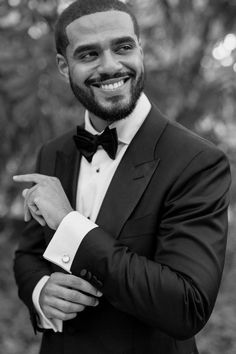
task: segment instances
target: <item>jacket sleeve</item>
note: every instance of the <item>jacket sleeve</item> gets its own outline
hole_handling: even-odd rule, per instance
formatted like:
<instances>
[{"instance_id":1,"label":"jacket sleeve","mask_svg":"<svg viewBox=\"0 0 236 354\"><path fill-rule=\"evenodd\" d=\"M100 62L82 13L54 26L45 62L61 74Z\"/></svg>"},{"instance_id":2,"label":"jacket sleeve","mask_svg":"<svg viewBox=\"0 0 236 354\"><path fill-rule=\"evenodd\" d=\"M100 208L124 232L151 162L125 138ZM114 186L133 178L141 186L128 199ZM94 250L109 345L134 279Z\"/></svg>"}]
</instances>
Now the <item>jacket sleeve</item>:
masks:
<instances>
[{"instance_id":1,"label":"jacket sleeve","mask_svg":"<svg viewBox=\"0 0 236 354\"><path fill-rule=\"evenodd\" d=\"M32 219L31 221L26 224L24 229L20 237L19 244L15 253L14 264L14 270L16 282L18 286L19 296L29 309L34 329L36 329L36 317L37 315L33 303L32 298L32 294L34 289L38 282L42 277L46 275L50 275L52 271L51 268L50 263L43 259L42 255L46 247L43 229L36 221ZM40 172L40 161L41 151L38 157L36 168L36 172Z\"/></svg>"},{"instance_id":2,"label":"jacket sleeve","mask_svg":"<svg viewBox=\"0 0 236 354\"><path fill-rule=\"evenodd\" d=\"M229 201L228 193L230 182L229 166L224 154L215 149L209 148L196 155L188 164L170 188L163 204L161 215L155 215L159 221L159 227L156 231L156 243L152 258L141 256L125 245L124 241L115 239L99 227L92 230L85 236L76 254L71 268L72 274L80 275L81 270L85 269L92 273L103 285L101 290L110 303L118 309L134 316L140 320L178 339L185 339L191 337L201 329L209 318L214 305L222 274L225 253L227 232L227 208Z\"/></svg>"}]
</instances>

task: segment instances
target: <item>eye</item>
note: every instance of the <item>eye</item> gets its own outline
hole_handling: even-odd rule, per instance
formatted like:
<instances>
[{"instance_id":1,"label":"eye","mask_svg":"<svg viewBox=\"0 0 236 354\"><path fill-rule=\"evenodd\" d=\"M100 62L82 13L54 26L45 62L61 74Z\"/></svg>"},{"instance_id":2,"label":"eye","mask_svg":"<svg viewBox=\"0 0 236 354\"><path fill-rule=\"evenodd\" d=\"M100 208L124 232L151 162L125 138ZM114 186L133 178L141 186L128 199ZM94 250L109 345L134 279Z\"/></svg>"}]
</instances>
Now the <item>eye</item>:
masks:
<instances>
[{"instance_id":1,"label":"eye","mask_svg":"<svg viewBox=\"0 0 236 354\"><path fill-rule=\"evenodd\" d=\"M89 51L91 52L81 53L79 56L79 60L83 61L84 62L89 62L97 59L98 55L99 54L95 51Z\"/></svg>"},{"instance_id":2,"label":"eye","mask_svg":"<svg viewBox=\"0 0 236 354\"><path fill-rule=\"evenodd\" d=\"M126 53L130 51L134 48L134 45L132 44L123 44L119 46L116 50L117 53L120 54Z\"/></svg>"}]
</instances>

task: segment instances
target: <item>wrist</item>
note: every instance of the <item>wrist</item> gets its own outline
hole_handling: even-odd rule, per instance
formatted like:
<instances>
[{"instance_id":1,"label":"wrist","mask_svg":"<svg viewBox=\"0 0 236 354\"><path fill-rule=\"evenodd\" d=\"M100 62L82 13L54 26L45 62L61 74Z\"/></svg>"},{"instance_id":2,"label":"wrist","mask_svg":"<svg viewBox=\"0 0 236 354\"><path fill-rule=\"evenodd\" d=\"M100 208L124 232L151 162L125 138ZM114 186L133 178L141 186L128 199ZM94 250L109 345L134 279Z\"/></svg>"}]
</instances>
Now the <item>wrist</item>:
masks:
<instances>
[{"instance_id":1,"label":"wrist","mask_svg":"<svg viewBox=\"0 0 236 354\"><path fill-rule=\"evenodd\" d=\"M72 208L68 208L68 209L62 211L59 217L57 222L56 229L59 227L65 217L69 214L74 211Z\"/></svg>"}]
</instances>

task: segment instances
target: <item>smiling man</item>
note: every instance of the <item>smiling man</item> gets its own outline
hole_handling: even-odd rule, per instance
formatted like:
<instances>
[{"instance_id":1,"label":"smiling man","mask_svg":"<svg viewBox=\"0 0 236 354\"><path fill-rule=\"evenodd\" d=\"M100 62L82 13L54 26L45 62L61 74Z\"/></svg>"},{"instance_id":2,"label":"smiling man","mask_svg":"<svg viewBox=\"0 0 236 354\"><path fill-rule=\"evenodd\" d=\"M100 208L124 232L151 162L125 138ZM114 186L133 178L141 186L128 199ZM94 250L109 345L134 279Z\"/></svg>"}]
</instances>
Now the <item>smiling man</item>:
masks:
<instances>
[{"instance_id":1,"label":"smiling man","mask_svg":"<svg viewBox=\"0 0 236 354\"><path fill-rule=\"evenodd\" d=\"M90 112L90 118L95 127L100 128L96 123L96 116L110 123L127 117L133 110L143 90L144 74L142 50L140 46L139 41L129 14L121 11L109 11L109 17L104 11L92 14L86 15L75 20L66 27L66 32L69 43L64 54L62 48L58 47L58 63L60 72L69 80L73 92L78 99ZM100 126L105 127L106 122Z\"/></svg>"},{"instance_id":2,"label":"smiling man","mask_svg":"<svg viewBox=\"0 0 236 354\"><path fill-rule=\"evenodd\" d=\"M228 194L230 182L229 166L224 154L212 144L164 118L143 92L144 80L143 54L139 39L139 29L136 19L128 7L118 0L77 0L62 13L57 22L55 32L58 66L60 72L70 85L75 96L85 108L84 125L77 127L77 132L69 132L43 146L38 157L36 173L14 177L15 182L29 182L34 184L23 191L26 226L15 257L15 274L21 298L29 308L35 331L44 331L40 354L79 354L198 354L194 337L205 325L213 309L221 279L226 245Z\"/></svg>"}]
</instances>

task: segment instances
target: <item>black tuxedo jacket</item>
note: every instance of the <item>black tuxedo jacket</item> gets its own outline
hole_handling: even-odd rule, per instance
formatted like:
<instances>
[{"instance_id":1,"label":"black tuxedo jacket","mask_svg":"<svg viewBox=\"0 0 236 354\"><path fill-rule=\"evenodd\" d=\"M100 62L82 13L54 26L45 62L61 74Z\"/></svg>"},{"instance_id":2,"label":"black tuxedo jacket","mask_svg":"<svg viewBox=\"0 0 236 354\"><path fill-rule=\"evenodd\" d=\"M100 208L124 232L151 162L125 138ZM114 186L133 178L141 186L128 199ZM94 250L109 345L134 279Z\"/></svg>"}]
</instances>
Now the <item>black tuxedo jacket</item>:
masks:
<instances>
[{"instance_id":1,"label":"black tuxedo jacket","mask_svg":"<svg viewBox=\"0 0 236 354\"><path fill-rule=\"evenodd\" d=\"M205 325L213 309L221 278L226 244L228 194L230 179L228 162L223 153L206 140L198 137L177 124L170 122L161 116L157 109L152 108L151 112L129 146L119 165L108 189L96 221L99 227L92 230L84 238L77 252L71 268L72 274L79 276L88 274L91 282L103 292L103 298L97 308L87 308L73 320L64 322L64 329L62 334L48 330L44 330L41 353L90 354L188 354L198 353L193 336ZM19 295L29 308L34 323L35 313L32 302L32 291L41 277L63 269L43 259L42 255L54 232L31 221L24 230L15 259L15 274L19 289ZM58 177L62 184L73 207L75 207L76 189L81 156L73 144L72 132L50 142L42 148L38 159L37 172Z\"/></svg>"}]
</instances>

